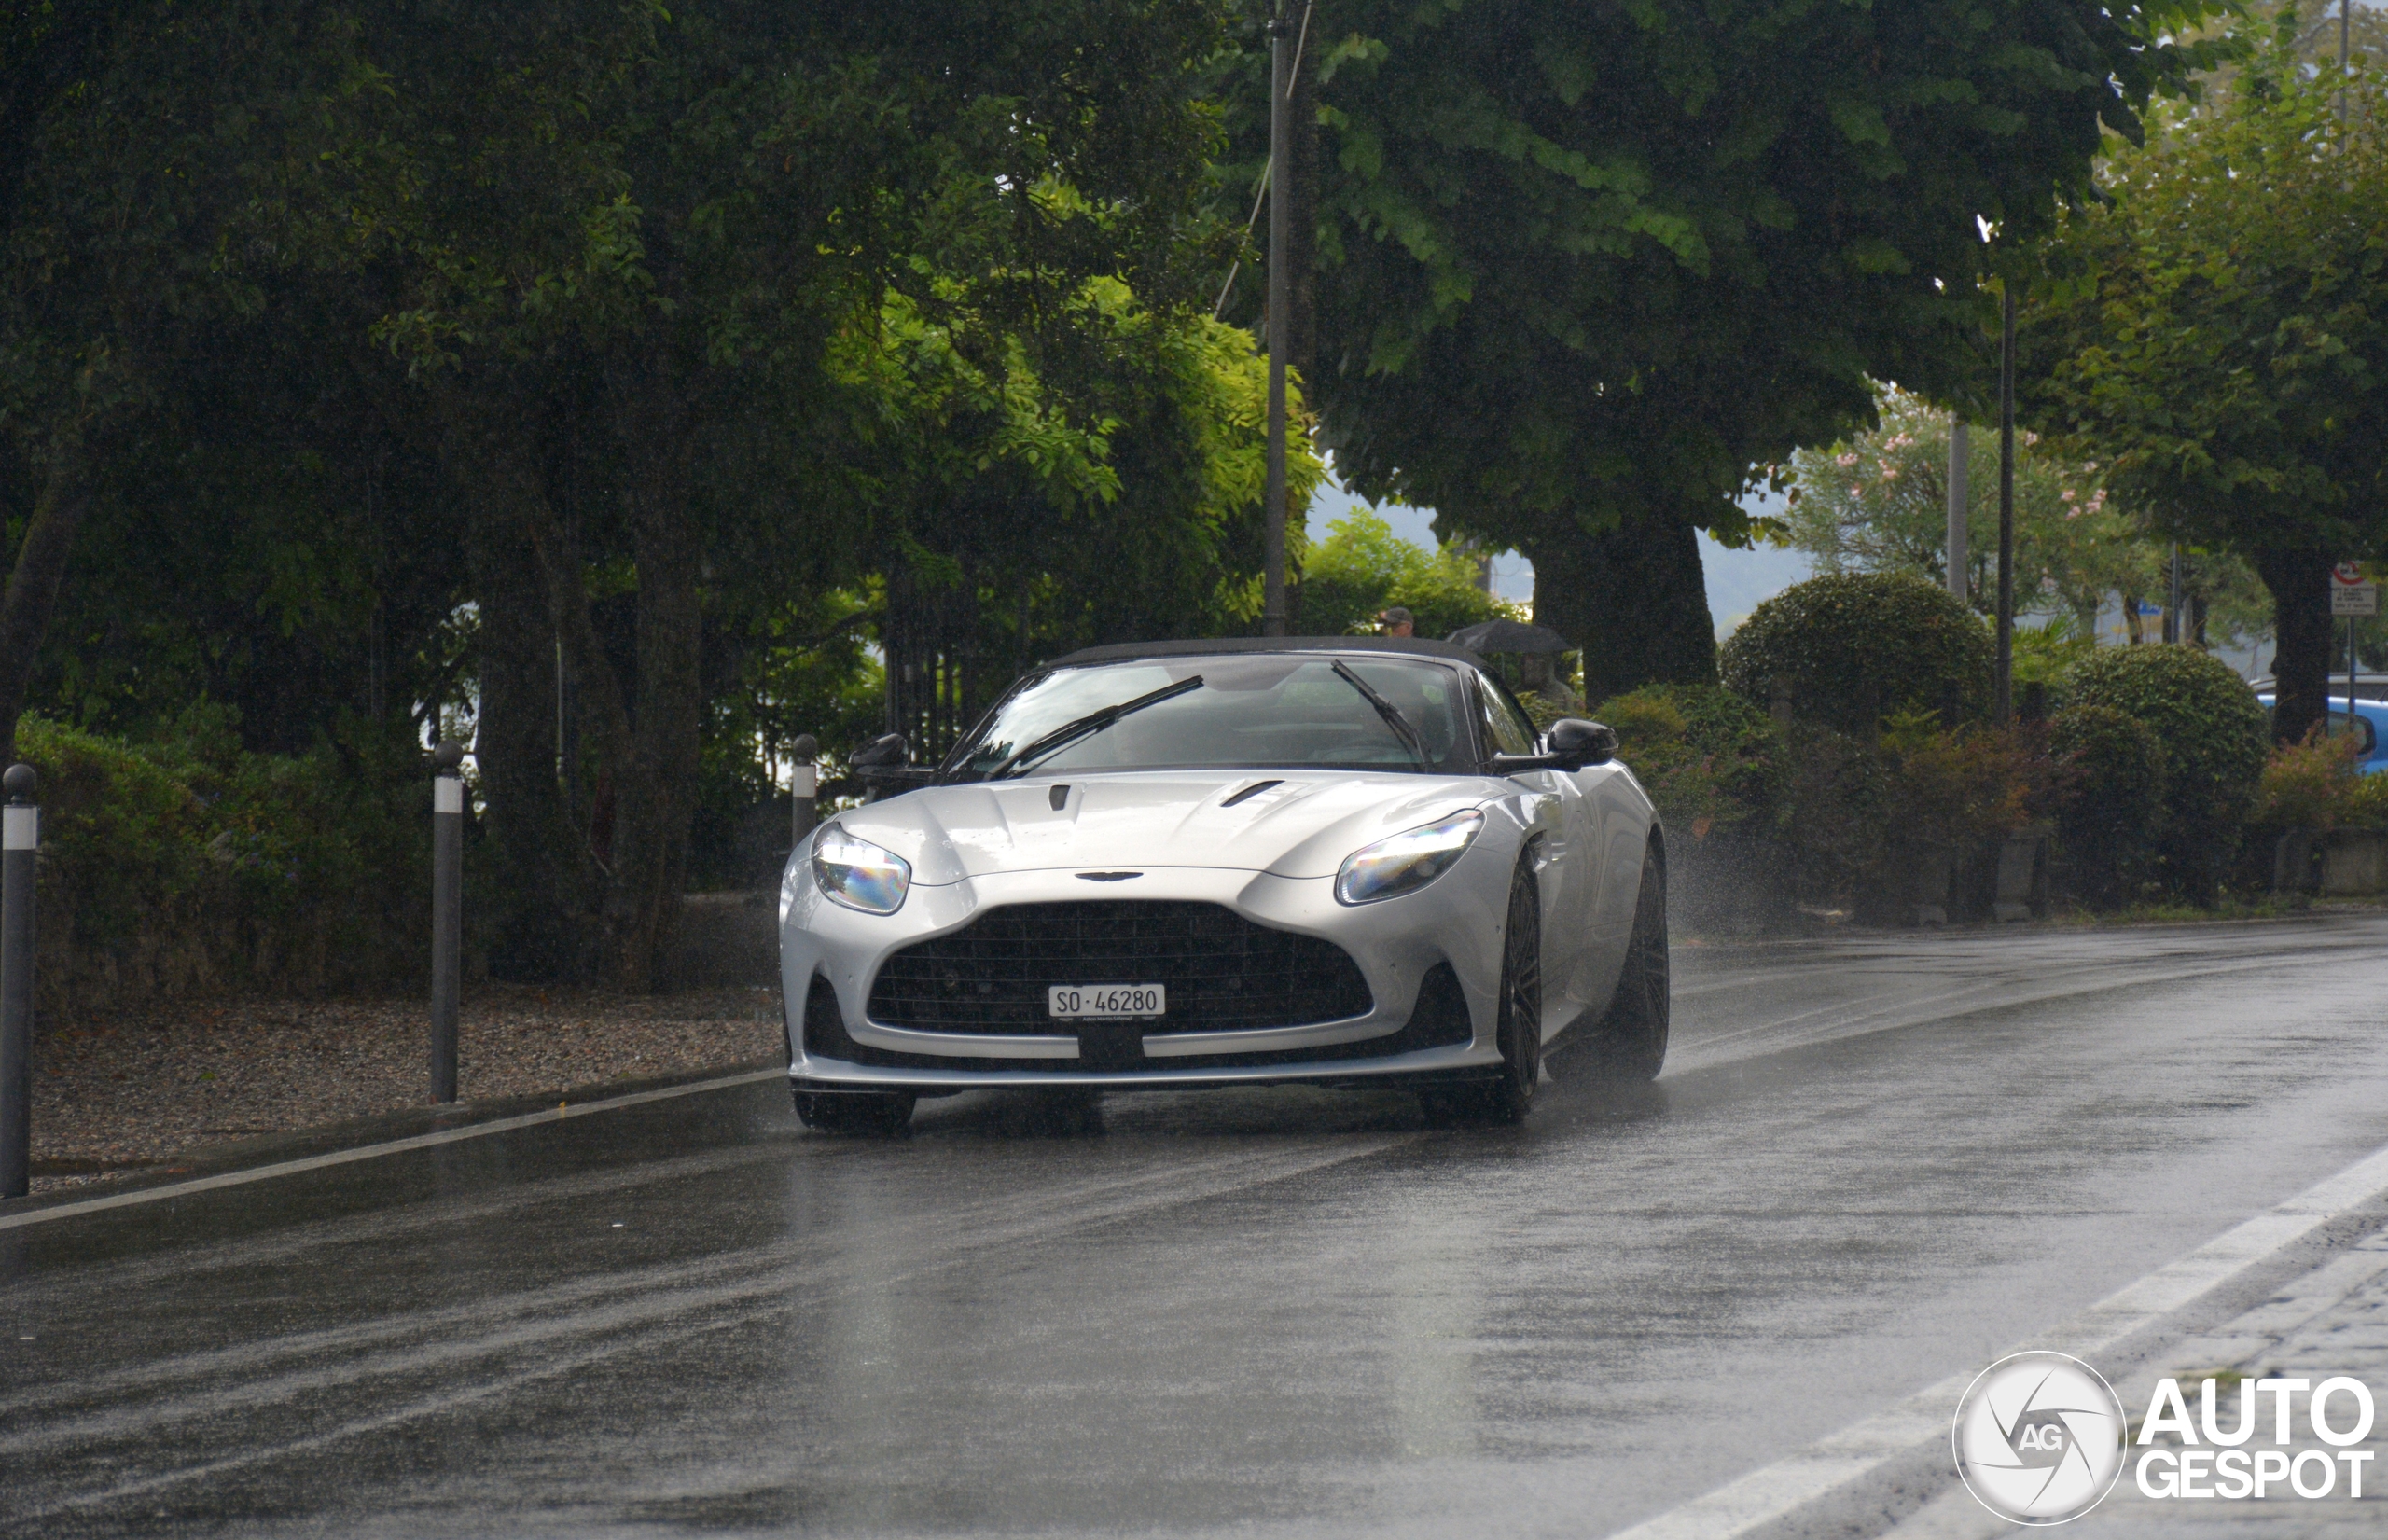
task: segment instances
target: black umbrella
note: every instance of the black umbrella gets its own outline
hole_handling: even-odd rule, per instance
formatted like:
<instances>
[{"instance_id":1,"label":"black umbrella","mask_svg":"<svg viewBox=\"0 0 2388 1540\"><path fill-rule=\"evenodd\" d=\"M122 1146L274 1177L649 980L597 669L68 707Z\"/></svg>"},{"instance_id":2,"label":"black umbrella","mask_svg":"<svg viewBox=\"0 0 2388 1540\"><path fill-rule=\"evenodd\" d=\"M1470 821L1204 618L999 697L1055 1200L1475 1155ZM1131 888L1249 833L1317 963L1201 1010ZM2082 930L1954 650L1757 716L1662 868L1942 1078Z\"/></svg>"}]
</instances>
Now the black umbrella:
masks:
<instances>
[{"instance_id":1,"label":"black umbrella","mask_svg":"<svg viewBox=\"0 0 2388 1540\"><path fill-rule=\"evenodd\" d=\"M1559 654L1575 649L1563 636L1548 628L1501 618L1465 627L1449 636L1449 643L1479 654Z\"/></svg>"}]
</instances>

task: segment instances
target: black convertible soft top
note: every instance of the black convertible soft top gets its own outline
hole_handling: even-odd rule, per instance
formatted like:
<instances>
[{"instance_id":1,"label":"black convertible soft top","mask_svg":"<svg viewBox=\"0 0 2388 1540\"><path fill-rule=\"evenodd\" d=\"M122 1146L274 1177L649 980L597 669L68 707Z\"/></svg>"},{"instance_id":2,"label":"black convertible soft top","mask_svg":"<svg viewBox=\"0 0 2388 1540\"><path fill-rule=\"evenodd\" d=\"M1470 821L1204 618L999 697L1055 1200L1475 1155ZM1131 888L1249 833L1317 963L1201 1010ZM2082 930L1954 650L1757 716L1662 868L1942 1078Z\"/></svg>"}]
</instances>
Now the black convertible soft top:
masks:
<instances>
[{"instance_id":1,"label":"black convertible soft top","mask_svg":"<svg viewBox=\"0 0 2388 1540\"><path fill-rule=\"evenodd\" d=\"M1247 653L1379 653L1453 661L1481 668L1486 666L1475 653L1447 643L1414 637L1340 636L1337 637L1229 638L1122 644L1082 649L1045 664L1049 668L1077 666L1158 657L1205 656Z\"/></svg>"}]
</instances>

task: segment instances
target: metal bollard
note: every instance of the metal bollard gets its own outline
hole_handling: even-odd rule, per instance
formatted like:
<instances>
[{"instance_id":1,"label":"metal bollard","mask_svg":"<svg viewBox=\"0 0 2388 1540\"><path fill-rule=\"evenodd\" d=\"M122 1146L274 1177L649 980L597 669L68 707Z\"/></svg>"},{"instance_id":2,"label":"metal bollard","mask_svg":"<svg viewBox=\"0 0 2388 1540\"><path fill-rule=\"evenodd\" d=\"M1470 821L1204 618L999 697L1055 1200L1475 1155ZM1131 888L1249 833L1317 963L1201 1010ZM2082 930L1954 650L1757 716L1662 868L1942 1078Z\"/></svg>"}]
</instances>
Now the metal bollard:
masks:
<instances>
[{"instance_id":1,"label":"metal bollard","mask_svg":"<svg viewBox=\"0 0 2388 1540\"><path fill-rule=\"evenodd\" d=\"M0 815L0 1199L24 1197L29 1193L31 1129L31 1058L35 953L35 887L40 811L33 801L38 778L32 767L21 763L11 766L0 779L9 802Z\"/></svg>"},{"instance_id":2,"label":"metal bollard","mask_svg":"<svg viewBox=\"0 0 2388 1540\"><path fill-rule=\"evenodd\" d=\"M818 753L818 739L810 733L799 735L791 746L796 763L792 770L792 849L801 845L818 824L816 802L819 772L813 761Z\"/></svg>"},{"instance_id":3,"label":"metal bollard","mask_svg":"<svg viewBox=\"0 0 2388 1540\"><path fill-rule=\"evenodd\" d=\"M453 772L464 756L461 745L449 740L435 747L433 943L430 1059L432 1100L439 1103L453 1103L458 1098L458 1019L461 959L461 872L465 784Z\"/></svg>"}]
</instances>

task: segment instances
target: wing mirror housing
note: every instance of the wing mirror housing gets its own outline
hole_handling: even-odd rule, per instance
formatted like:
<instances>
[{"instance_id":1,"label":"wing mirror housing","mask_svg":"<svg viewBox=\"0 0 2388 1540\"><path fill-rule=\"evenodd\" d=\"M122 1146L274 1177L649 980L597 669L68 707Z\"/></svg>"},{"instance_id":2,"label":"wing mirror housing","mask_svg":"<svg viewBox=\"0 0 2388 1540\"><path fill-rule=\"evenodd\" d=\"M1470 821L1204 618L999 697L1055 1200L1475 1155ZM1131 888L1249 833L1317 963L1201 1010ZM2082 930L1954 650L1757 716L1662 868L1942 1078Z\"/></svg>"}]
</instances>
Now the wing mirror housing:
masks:
<instances>
[{"instance_id":1,"label":"wing mirror housing","mask_svg":"<svg viewBox=\"0 0 2388 1540\"><path fill-rule=\"evenodd\" d=\"M1575 718L1562 718L1555 722L1545 736L1545 747L1551 756L1562 761L1562 769L1574 770L1610 763L1617 756L1617 741L1615 729L1597 722Z\"/></svg>"},{"instance_id":2,"label":"wing mirror housing","mask_svg":"<svg viewBox=\"0 0 2388 1540\"><path fill-rule=\"evenodd\" d=\"M854 752L849 760L850 768L858 773L892 767L903 767L909 760L909 750L907 741L902 733L889 733L870 740Z\"/></svg>"},{"instance_id":3,"label":"wing mirror housing","mask_svg":"<svg viewBox=\"0 0 2388 1540\"><path fill-rule=\"evenodd\" d=\"M848 760L850 770L870 787L869 800L895 791L928 784L935 779L935 770L909 766L909 743L902 733L889 733L871 740L854 752Z\"/></svg>"},{"instance_id":4,"label":"wing mirror housing","mask_svg":"<svg viewBox=\"0 0 2388 1540\"><path fill-rule=\"evenodd\" d=\"M1573 772L1588 767L1608 763L1615 758L1617 742L1614 730L1604 725L1582 719L1563 718L1554 722L1543 739L1544 752L1532 755L1494 755L1492 762L1494 772L1503 775L1535 770L1557 770Z\"/></svg>"}]
</instances>

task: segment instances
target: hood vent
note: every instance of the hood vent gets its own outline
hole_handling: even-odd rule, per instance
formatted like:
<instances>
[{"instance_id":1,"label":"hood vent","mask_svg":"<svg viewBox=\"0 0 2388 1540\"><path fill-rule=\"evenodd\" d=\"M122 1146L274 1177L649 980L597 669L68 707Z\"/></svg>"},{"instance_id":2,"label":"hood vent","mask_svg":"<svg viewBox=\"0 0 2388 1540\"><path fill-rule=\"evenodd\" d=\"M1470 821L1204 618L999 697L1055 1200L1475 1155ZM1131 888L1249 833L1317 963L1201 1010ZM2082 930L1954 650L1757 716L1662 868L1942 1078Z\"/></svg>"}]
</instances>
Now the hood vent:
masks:
<instances>
[{"instance_id":1,"label":"hood vent","mask_svg":"<svg viewBox=\"0 0 2388 1540\"><path fill-rule=\"evenodd\" d=\"M1222 801L1219 805L1222 809L1232 807L1268 789L1284 784L1281 779L1261 780L1245 787Z\"/></svg>"}]
</instances>

